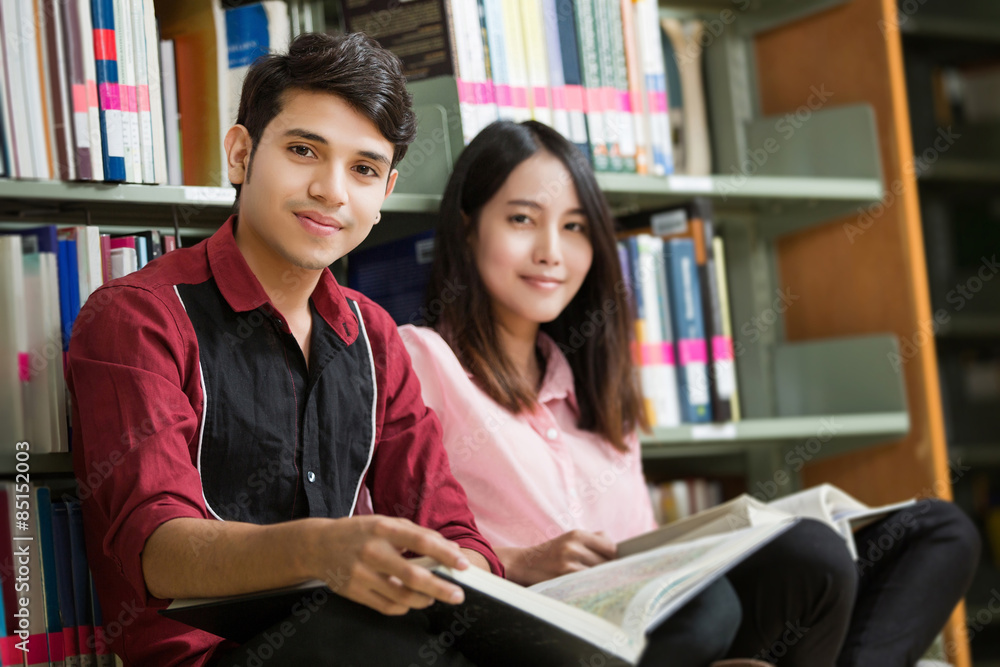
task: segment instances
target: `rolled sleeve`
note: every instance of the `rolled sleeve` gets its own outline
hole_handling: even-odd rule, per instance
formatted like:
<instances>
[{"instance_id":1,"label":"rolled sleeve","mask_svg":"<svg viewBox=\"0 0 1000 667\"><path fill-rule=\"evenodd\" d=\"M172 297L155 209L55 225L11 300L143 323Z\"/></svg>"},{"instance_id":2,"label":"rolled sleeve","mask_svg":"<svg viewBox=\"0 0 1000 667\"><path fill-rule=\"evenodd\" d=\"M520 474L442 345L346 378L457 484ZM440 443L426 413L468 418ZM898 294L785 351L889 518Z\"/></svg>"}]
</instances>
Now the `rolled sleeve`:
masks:
<instances>
[{"instance_id":1,"label":"rolled sleeve","mask_svg":"<svg viewBox=\"0 0 1000 667\"><path fill-rule=\"evenodd\" d=\"M422 402L420 385L411 365L410 358L391 320L384 312L377 315L366 313L366 318L379 318L379 350L374 350L380 395L384 401L376 452L369 474L368 481L374 512L406 518L420 525L437 531L446 538L483 555L496 575L503 576L503 568L488 541L480 534L468 505L467 497L462 487L452 474L442 440L441 426L436 415Z\"/></svg>"},{"instance_id":2,"label":"rolled sleeve","mask_svg":"<svg viewBox=\"0 0 1000 667\"><path fill-rule=\"evenodd\" d=\"M192 452L199 433L201 393L196 350L183 339L170 304L150 290L127 286L109 286L95 293L81 312L74 329L68 356L68 384L73 400L74 433L73 460L84 510L89 553L107 556L140 598L150 601L142 571L141 554L150 535L165 522L179 517L208 518Z\"/></svg>"}]
</instances>

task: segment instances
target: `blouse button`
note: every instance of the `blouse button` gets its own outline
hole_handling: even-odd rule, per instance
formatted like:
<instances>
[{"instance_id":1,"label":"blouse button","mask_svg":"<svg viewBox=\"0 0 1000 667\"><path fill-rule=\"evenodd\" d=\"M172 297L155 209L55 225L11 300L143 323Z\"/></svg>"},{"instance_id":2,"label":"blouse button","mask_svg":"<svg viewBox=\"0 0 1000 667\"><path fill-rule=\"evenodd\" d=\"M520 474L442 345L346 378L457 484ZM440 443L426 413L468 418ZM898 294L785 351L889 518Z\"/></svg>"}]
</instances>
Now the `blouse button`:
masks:
<instances>
[{"instance_id":1,"label":"blouse button","mask_svg":"<svg viewBox=\"0 0 1000 667\"><path fill-rule=\"evenodd\" d=\"M314 482L316 477L315 473L313 471L309 471L307 474L308 481L310 482Z\"/></svg>"},{"instance_id":2,"label":"blouse button","mask_svg":"<svg viewBox=\"0 0 1000 667\"><path fill-rule=\"evenodd\" d=\"M558 432L556 428L550 427L546 432L546 437L550 440L556 440L558 436Z\"/></svg>"}]
</instances>

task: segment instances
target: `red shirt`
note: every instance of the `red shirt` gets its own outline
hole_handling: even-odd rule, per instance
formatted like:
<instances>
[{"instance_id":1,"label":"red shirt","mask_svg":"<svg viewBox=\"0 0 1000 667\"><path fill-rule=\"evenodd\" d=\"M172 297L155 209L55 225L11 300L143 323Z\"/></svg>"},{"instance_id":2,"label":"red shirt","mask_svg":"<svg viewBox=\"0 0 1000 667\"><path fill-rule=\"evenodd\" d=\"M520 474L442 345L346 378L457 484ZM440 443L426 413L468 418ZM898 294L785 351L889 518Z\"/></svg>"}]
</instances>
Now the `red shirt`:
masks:
<instances>
[{"instance_id":1,"label":"red shirt","mask_svg":"<svg viewBox=\"0 0 1000 667\"><path fill-rule=\"evenodd\" d=\"M364 486L376 513L405 517L485 556L496 574L503 573L500 563L476 527L463 490L451 475L437 417L424 405L419 384L392 319L382 309L355 291L341 288L326 269L312 295L313 329L309 367L279 310L272 304L235 244L233 217L212 237L192 247L171 252L136 273L107 284L92 295L76 320L68 356L68 384L73 400L73 459L83 507L88 555L112 649L128 664L203 665L222 640L157 614L170 601L153 598L146 589L140 559L146 540L160 524L177 517L211 518L268 524L303 516L343 517L353 514Z\"/></svg>"}]
</instances>

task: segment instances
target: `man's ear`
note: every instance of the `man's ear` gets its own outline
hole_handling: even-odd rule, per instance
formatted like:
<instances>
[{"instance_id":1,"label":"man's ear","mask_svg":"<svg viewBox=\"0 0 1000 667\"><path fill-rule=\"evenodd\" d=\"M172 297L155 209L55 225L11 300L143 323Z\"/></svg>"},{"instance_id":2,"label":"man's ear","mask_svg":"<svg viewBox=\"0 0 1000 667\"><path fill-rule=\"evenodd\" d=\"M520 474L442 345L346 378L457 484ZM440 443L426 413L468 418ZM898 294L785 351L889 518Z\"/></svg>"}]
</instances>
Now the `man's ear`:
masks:
<instances>
[{"instance_id":1,"label":"man's ear","mask_svg":"<svg viewBox=\"0 0 1000 667\"><path fill-rule=\"evenodd\" d=\"M227 169L229 181L233 184L243 184L249 172L249 165L252 143L248 130L243 125L234 125L228 131L224 140L224 146L227 162Z\"/></svg>"},{"instance_id":2,"label":"man's ear","mask_svg":"<svg viewBox=\"0 0 1000 667\"><path fill-rule=\"evenodd\" d=\"M397 180L398 174L398 170L392 169L387 180L387 184L386 188L385 197L386 199L392 193Z\"/></svg>"}]
</instances>

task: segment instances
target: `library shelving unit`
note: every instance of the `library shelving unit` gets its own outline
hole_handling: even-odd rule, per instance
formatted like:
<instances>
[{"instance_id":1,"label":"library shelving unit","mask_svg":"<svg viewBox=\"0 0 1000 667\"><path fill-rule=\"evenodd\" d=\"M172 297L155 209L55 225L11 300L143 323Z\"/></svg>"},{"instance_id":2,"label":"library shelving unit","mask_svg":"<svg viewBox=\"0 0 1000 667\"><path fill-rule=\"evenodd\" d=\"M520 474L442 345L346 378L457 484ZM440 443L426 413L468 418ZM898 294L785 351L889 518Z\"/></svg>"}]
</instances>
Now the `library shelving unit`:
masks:
<instances>
[{"instance_id":1,"label":"library shelving unit","mask_svg":"<svg viewBox=\"0 0 1000 667\"><path fill-rule=\"evenodd\" d=\"M655 177L603 173L598 177L615 212L628 213L686 202L697 196L713 199L717 227L725 238L743 419L738 423L658 429L643 437L644 456L651 466L668 464L682 470L690 461L711 471L731 470L745 476L748 489L774 481L775 494L786 494L805 484L831 481L868 503L884 503L919 494L951 497L934 350L926 345L899 365L899 340L910 339L931 314L915 178L902 167L912 155L899 34L893 0L757 0L743 4L724 0L661 1L661 13L697 15L712 25L704 52L715 175ZM12 225L51 222L179 230L186 244L213 231L233 207L233 191L227 188L0 181L0 215ZM384 207L393 224L379 224L366 244L377 244L431 225L447 175L463 144L454 80L431 79L411 85L420 122L417 140L400 167L399 185ZM947 637L953 648L948 657L956 667L970 666L958 611ZM34 459L33 470L64 474L71 468L66 454ZM845 225L859 225L859 211L878 211L877 219L855 238L845 232ZM758 150L772 138L780 148L755 161ZM817 106L816 90L829 91Z\"/></svg>"},{"instance_id":2,"label":"library shelving unit","mask_svg":"<svg viewBox=\"0 0 1000 667\"><path fill-rule=\"evenodd\" d=\"M972 650L976 665L1000 665L1000 617L989 612L990 597L1000 584L1000 555L989 535L1000 487L1000 439L995 425L1000 404L1000 391L995 382L982 385L977 378L1000 377L1000 282L991 278L996 269L982 260L998 255L1000 245L1000 121L972 118L961 103L949 104L946 97L959 91L934 88L949 68L959 72L983 65L994 68L1000 63L1000 7L995 3L973 0L945 3L929 0L919 11L900 15L915 160L923 162L918 175L919 197L925 238L931 302L938 324L935 331L935 348L939 367L949 459L953 462L954 499L983 528L984 550L966 604ZM942 132L953 141L933 145Z\"/></svg>"}]
</instances>

